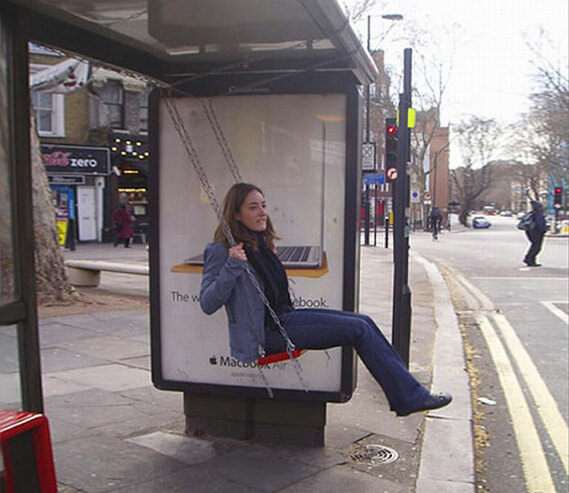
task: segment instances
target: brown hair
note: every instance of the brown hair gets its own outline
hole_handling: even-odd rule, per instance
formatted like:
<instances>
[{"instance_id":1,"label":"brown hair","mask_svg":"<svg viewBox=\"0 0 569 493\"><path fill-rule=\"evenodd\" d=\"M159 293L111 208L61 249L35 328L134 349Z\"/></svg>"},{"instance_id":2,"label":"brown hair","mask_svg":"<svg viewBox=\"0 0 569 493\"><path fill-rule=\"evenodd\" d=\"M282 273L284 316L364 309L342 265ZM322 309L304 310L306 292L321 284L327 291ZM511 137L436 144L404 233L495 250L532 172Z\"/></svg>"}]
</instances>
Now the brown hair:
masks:
<instances>
[{"instance_id":1,"label":"brown hair","mask_svg":"<svg viewBox=\"0 0 569 493\"><path fill-rule=\"evenodd\" d=\"M246 245L254 249L258 249L258 244L256 235L235 218L249 193L256 190L264 196L261 189L253 184L245 183L236 183L228 191L224 199L222 211L223 216L229 227L236 242L242 242ZM276 234L269 216L267 216L267 221L266 230L263 232L266 245L273 251L275 248L274 241L280 239ZM229 242L220 223L217 228L214 234L214 240L229 246Z\"/></svg>"}]
</instances>

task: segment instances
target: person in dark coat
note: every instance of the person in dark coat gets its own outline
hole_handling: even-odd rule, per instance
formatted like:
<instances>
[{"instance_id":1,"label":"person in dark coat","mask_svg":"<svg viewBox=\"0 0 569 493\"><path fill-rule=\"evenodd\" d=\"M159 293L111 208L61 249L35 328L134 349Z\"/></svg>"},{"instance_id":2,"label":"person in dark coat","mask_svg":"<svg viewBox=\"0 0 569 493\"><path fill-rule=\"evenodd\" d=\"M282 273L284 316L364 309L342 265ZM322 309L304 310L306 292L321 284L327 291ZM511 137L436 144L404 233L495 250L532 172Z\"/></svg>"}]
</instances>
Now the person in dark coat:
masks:
<instances>
[{"instance_id":1,"label":"person in dark coat","mask_svg":"<svg viewBox=\"0 0 569 493\"><path fill-rule=\"evenodd\" d=\"M114 245L115 247L122 241L127 249L130 245L130 241L133 236L133 226L134 218L131 214L129 204L124 204L112 214L112 220L117 231L117 237Z\"/></svg>"},{"instance_id":2,"label":"person in dark coat","mask_svg":"<svg viewBox=\"0 0 569 493\"><path fill-rule=\"evenodd\" d=\"M530 246L523 260L525 264L531 267L538 267L542 265L536 262L536 258L541 250L545 233L547 229L546 221L543 212L543 205L539 202L535 201L531 201L532 210L531 214L533 219L531 228L526 231L526 236L530 242Z\"/></svg>"}]
</instances>

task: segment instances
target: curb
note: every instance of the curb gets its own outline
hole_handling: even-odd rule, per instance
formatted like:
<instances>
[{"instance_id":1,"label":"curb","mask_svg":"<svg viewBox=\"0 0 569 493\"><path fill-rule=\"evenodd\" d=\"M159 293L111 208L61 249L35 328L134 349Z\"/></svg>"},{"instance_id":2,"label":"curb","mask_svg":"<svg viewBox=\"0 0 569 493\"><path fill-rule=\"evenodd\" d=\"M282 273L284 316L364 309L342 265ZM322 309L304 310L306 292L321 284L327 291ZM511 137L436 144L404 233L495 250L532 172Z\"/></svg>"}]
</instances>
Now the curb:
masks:
<instances>
[{"instance_id":1,"label":"curb","mask_svg":"<svg viewBox=\"0 0 569 493\"><path fill-rule=\"evenodd\" d=\"M475 492L475 468L474 439L472 429L473 413L470 392L470 387L463 350L463 342L449 290L437 266L418 255L413 253L413 258L425 268L433 290L433 306L435 322L437 326L433 358L433 389L449 391L453 396L453 402L450 406L428 413L425 420L424 435L416 492L436 492L471 493Z\"/></svg>"}]
</instances>

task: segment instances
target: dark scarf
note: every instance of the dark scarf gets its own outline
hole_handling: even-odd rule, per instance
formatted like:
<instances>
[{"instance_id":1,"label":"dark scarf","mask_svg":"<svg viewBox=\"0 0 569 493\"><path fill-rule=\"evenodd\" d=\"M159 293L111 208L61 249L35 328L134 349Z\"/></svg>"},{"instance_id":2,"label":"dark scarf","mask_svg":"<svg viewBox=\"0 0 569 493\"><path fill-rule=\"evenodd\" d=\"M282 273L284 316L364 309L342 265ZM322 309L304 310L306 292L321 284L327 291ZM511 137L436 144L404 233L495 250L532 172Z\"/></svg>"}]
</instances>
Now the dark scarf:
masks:
<instances>
[{"instance_id":1,"label":"dark scarf","mask_svg":"<svg viewBox=\"0 0 569 493\"><path fill-rule=\"evenodd\" d=\"M271 307L277 314L290 311L293 309L288 290L288 281L285 270L281 262L273 251L271 251L265 243L263 233L256 233L259 249L255 251L253 248L246 246L244 248L249 262L261 278L264 284L264 293ZM267 327L275 327L276 324L265 307L265 323Z\"/></svg>"}]
</instances>

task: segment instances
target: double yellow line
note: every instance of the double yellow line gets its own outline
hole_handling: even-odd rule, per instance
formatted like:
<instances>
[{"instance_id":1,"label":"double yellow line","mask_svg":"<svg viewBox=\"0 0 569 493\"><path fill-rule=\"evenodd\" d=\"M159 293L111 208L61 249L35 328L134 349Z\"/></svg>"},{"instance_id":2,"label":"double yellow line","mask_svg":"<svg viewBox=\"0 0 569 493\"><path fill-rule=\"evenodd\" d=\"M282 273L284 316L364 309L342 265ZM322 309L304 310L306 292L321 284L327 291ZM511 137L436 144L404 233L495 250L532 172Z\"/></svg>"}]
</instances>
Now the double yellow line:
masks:
<instances>
[{"instance_id":1,"label":"double yellow line","mask_svg":"<svg viewBox=\"0 0 569 493\"><path fill-rule=\"evenodd\" d=\"M554 446L567 473L569 458L569 432L567 424L562 416L556 403L534 363L509 322L503 315L496 313L485 314L477 313L476 318L488 346L502 386L512 421L527 485L530 492L555 492L555 488L540 438L513 364L508 354L509 352L534 401L544 426ZM492 304L488 298L462 276L456 275L457 279L486 310L493 310Z\"/></svg>"}]
</instances>

